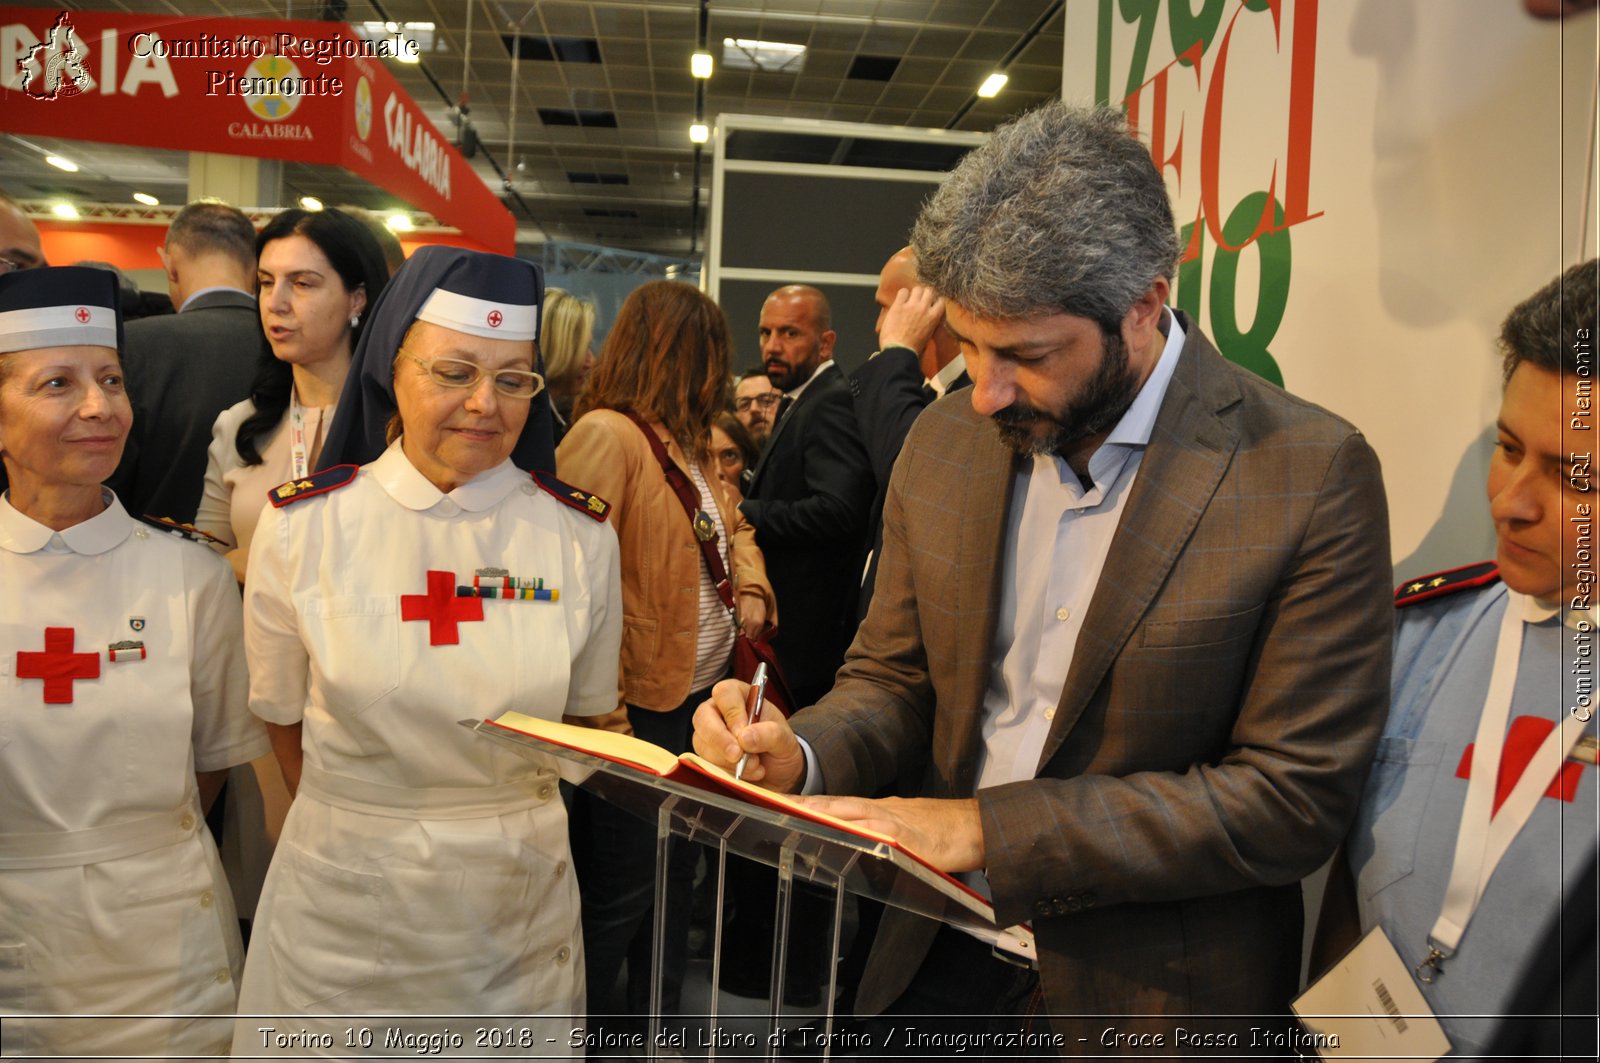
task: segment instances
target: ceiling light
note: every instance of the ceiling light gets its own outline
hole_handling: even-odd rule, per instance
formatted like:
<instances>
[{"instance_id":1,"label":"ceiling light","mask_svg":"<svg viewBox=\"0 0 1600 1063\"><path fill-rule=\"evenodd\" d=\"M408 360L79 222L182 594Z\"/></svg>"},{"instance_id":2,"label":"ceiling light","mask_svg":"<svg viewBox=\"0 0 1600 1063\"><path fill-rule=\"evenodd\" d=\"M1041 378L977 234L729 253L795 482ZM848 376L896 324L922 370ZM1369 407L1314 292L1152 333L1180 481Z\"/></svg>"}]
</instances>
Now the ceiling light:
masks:
<instances>
[{"instance_id":1,"label":"ceiling light","mask_svg":"<svg viewBox=\"0 0 1600 1063\"><path fill-rule=\"evenodd\" d=\"M152 207L158 206L160 202L158 198L152 195L141 192L134 192L131 197L141 204Z\"/></svg>"},{"instance_id":2,"label":"ceiling light","mask_svg":"<svg viewBox=\"0 0 1600 1063\"><path fill-rule=\"evenodd\" d=\"M66 158L55 155L48 155L45 160L50 164L58 168L68 172L78 172L80 168L77 164Z\"/></svg>"},{"instance_id":3,"label":"ceiling light","mask_svg":"<svg viewBox=\"0 0 1600 1063\"><path fill-rule=\"evenodd\" d=\"M66 202L58 202L52 206L51 211L54 216L66 220L75 220L80 217L79 213L75 207L71 204Z\"/></svg>"},{"instance_id":4,"label":"ceiling light","mask_svg":"<svg viewBox=\"0 0 1600 1063\"><path fill-rule=\"evenodd\" d=\"M696 144L706 144L709 138L709 129L707 124L703 122L694 122L689 128L689 137L691 141Z\"/></svg>"},{"instance_id":5,"label":"ceiling light","mask_svg":"<svg viewBox=\"0 0 1600 1063\"><path fill-rule=\"evenodd\" d=\"M320 211L324 209L324 205L321 200L312 196L306 195L300 197L299 203L302 208L308 211Z\"/></svg>"},{"instance_id":6,"label":"ceiling light","mask_svg":"<svg viewBox=\"0 0 1600 1063\"><path fill-rule=\"evenodd\" d=\"M804 45L748 39L724 38L722 64L725 68L796 74L801 73L807 49Z\"/></svg>"},{"instance_id":7,"label":"ceiling light","mask_svg":"<svg viewBox=\"0 0 1600 1063\"><path fill-rule=\"evenodd\" d=\"M1006 84L1008 80L1008 75L998 71L991 74L977 90L977 96L984 98L994 98Z\"/></svg>"},{"instance_id":8,"label":"ceiling light","mask_svg":"<svg viewBox=\"0 0 1600 1063\"><path fill-rule=\"evenodd\" d=\"M406 64L419 64L421 60L420 57L420 51L414 51L410 48L403 46L395 57L398 62Z\"/></svg>"},{"instance_id":9,"label":"ceiling light","mask_svg":"<svg viewBox=\"0 0 1600 1063\"><path fill-rule=\"evenodd\" d=\"M413 232L414 226L409 216L402 213L392 213L385 220L385 225L393 232Z\"/></svg>"},{"instance_id":10,"label":"ceiling light","mask_svg":"<svg viewBox=\"0 0 1600 1063\"><path fill-rule=\"evenodd\" d=\"M694 78L706 79L712 76L714 63L712 54L702 49L694 52L691 57L691 71Z\"/></svg>"}]
</instances>

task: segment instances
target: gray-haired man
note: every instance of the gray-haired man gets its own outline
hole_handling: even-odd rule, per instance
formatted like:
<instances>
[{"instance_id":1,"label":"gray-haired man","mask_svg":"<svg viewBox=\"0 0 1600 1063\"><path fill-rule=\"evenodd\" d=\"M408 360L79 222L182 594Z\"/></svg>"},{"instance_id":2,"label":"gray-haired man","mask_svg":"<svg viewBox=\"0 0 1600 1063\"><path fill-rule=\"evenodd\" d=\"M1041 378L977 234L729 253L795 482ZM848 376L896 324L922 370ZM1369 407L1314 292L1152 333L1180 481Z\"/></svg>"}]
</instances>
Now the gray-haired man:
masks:
<instances>
[{"instance_id":1,"label":"gray-haired man","mask_svg":"<svg viewBox=\"0 0 1600 1063\"><path fill-rule=\"evenodd\" d=\"M697 718L696 750L727 763L743 749L762 755L747 774L778 790L869 795L893 780L919 779L918 799L817 798L825 810L893 834L950 872L969 872L992 896L1000 925L1030 921L1037 936L1037 974L1008 964L975 939L893 909L885 916L859 1000L862 1013L1007 1015L961 1027L970 1032L1013 1030L1044 1010L1063 1051L1155 1051L1214 1046L1250 1050L1253 1026L1286 1037L1283 1017L1298 981L1302 878L1327 858L1347 825L1387 707L1391 620L1386 506L1376 457L1354 427L1223 360L1193 321L1166 306L1178 244L1162 178L1117 111L1086 111L1055 103L1007 125L964 161L924 210L912 234L922 278L947 300L947 325L960 341L974 386L933 404L914 426L890 484L876 596L832 692L789 725L774 714L746 729L739 683L722 683Z\"/></svg>"}]
</instances>

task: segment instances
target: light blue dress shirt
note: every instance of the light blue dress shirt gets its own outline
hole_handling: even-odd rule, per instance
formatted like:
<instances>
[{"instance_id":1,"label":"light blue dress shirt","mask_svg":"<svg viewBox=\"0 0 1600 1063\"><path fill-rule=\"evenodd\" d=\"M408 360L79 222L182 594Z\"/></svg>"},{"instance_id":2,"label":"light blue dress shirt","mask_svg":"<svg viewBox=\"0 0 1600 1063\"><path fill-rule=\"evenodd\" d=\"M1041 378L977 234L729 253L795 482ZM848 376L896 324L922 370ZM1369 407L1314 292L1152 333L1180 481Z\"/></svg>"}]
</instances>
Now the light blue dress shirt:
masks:
<instances>
[{"instance_id":1,"label":"light blue dress shirt","mask_svg":"<svg viewBox=\"0 0 1600 1063\"><path fill-rule=\"evenodd\" d=\"M1063 457L1042 454L1021 465L1014 481L1005 542L999 616L992 646L992 662L984 701L983 752L975 786L979 789L1033 778L1062 693L1082 625L1184 343L1184 331L1170 312L1164 312L1168 334L1160 358L1134 401L1089 460L1088 470L1093 486L1086 489Z\"/></svg>"}]
</instances>

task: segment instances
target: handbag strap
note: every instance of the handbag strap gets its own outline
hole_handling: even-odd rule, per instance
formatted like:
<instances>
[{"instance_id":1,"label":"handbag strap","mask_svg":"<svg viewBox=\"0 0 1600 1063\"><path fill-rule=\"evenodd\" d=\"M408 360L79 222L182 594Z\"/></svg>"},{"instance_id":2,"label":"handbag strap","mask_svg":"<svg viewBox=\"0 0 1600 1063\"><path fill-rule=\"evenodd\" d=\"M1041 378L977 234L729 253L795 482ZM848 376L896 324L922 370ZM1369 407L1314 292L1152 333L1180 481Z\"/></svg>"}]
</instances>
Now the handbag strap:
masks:
<instances>
[{"instance_id":1,"label":"handbag strap","mask_svg":"<svg viewBox=\"0 0 1600 1063\"><path fill-rule=\"evenodd\" d=\"M667 482L682 505L693 526L695 516L701 512L701 499L699 491L685 472L671 460L664 443L643 419L633 410L621 410L636 425L644 435L654 455L662 467ZM732 614L736 611L728 574L717 547L720 537L715 535L708 540L702 540L697 533L694 537L702 552L710 577L722 603Z\"/></svg>"}]
</instances>

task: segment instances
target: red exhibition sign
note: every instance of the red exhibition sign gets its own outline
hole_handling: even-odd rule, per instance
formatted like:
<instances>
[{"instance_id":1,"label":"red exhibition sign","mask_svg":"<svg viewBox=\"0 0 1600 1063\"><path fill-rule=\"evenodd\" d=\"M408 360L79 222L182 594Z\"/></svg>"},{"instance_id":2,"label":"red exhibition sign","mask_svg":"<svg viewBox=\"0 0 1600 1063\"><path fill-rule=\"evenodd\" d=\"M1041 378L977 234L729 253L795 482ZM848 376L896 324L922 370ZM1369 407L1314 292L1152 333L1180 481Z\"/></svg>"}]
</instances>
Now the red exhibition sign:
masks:
<instances>
[{"instance_id":1,"label":"red exhibition sign","mask_svg":"<svg viewBox=\"0 0 1600 1063\"><path fill-rule=\"evenodd\" d=\"M0 131L343 166L495 250L512 253L516 226L510 213L384 67L384 60L416 44L404 39L362 40L344 22L174 17L0 6Z\"/></svg>"}]
</instances>

